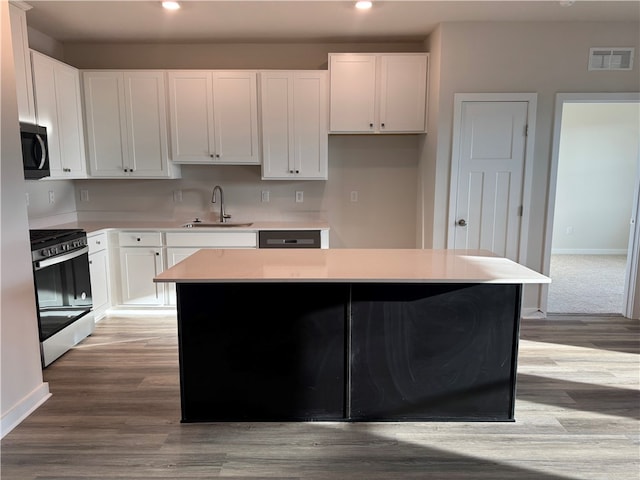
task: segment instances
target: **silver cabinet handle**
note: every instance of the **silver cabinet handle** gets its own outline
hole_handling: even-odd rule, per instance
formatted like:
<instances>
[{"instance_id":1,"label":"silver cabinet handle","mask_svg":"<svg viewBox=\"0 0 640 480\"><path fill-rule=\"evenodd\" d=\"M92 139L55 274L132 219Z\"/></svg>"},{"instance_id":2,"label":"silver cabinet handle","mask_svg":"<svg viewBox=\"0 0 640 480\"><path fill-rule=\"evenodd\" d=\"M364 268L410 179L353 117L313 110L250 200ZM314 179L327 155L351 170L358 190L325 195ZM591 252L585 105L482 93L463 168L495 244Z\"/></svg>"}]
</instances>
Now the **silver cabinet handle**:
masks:
<instances>
[{"instance_id":1,"label":"silver cabinet handle","mask_svg":"<svg viewBox=\"0 0 640 480\"><path fill-rule=\"evenodd\" d=\"M47 147L44 141L40 135L36 134L35 136L41 148L41 162L38 168L39 170L42 169L45 163L47 155Z\"/></svg>"}]
</instances>

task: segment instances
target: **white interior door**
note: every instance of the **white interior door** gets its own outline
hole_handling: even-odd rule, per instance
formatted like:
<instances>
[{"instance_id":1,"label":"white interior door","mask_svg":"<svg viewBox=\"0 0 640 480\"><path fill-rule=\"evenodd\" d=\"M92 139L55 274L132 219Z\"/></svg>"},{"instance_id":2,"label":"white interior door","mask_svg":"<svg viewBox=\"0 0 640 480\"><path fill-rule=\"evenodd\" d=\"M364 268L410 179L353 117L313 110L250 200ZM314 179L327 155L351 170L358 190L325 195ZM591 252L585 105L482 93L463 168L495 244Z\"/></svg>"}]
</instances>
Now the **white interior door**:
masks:
<instances>
[{"instance_id":1,"label":"white interior door","mask_svg":"<svg viewBox=\"0 0 640 480\"><path fill-rule=\"evenodd\" d=\"M488 250L518 262L520 249L528 110L528 101L463 101L461 107L458 122L455 126L452 171L452 195L450 209L449 247L460 249L481 249Z\"/></svg>"}]
</instances>

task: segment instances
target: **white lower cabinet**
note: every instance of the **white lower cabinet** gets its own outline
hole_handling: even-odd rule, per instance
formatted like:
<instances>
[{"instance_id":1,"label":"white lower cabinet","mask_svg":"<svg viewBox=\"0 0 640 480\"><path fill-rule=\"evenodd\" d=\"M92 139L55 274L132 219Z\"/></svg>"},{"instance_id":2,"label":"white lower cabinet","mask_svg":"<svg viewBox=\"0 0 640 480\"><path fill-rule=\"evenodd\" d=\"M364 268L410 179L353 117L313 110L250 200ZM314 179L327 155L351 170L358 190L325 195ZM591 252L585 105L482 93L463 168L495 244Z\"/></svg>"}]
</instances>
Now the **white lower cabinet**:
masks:
<instances>
[{"instance_id":1,"label":"white lower cabinet","mask_svg":"<svg viewBox=\"0 0 640 480\"><path fill-rule=\"evenodd\" d=\"M166 248L167 260L167 269L177 264L199 250L201 248L176 247ZM169 305L177 305L176 291L175 284L167 284L167 300Z\"/></svg>"},{"instance_id":2,"label":"white lower cabinet","mask_svg":"<svg viewBox=\"0 0 640 480\"><path fill-rule=\"evenodd\" d=\"M152 280L166 268L173 266L202 248L257 248L257 232L250 230L218 231L213 232L157 231L144 230L137 231L121 230L112 232L113 247L112 252L114 261L111 265L113 274L113 286L117 294L111 302L115 307L159 307L176 305L175 284L155 283Z\"/></svg>"},{"instance_id":3,"label":"white lower cabinet","mask_svg":"<svg viewBox=\"0 0 640 480\"><path fill-rule=\"evenodd\" d=\"M167 268L172 267L197 251L203 248L257 248L257 233L254 231L227 231L223 232L166 232L166 247ZM176 305L175 284L167 284L167 301L169 305Z\"/></svg>"},{"instance_id":4,"label":"white lower cabinet","mask_svg":"<svg viewBox=\"0 0 640 480\"><path fill-rule=\"evenodd\" d=\"M164 285L153 283L153 278L164 270L164 264L162 254L162 234L158 232L145 232L125 231L119 233L119 253L120 275L120 304L134 306L159 306L165 303Z\"/></svg>"},{"instance_id":5,"label":"white lower cabinet","mask_svg":"<svg viewBox=\"0 0 640 480\"><path fill-rule=\"evenodd\" d=\"M89 251L89 264L92 294L94 318L98 320L105 316L106 311L111 305L110 276L109 258L107 246L107 235L103 232L97 232L87 236Z\"/></svg>"}]
</instances>

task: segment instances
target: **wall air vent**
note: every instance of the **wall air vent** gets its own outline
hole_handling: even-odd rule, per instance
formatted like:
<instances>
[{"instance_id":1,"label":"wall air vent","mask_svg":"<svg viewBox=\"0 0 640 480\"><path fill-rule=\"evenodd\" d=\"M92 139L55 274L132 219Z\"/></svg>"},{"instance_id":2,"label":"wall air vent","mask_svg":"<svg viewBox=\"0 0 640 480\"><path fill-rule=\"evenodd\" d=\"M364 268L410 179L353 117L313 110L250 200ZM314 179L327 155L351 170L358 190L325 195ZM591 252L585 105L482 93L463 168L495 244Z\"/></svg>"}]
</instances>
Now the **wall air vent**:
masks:
<instances>
[{"instance_id":1,"label":"wall air vent","mask_svg":"<svg viewBox=\"0 0 640 480\"><path fill-rule=\"evenodd\" d=\"M606 71L619 70L631 70L633 66L634 48L629 47L596 47L590 49L589 56L589 70L597 71L608 70Z\"/></svg>"}]
</instances>

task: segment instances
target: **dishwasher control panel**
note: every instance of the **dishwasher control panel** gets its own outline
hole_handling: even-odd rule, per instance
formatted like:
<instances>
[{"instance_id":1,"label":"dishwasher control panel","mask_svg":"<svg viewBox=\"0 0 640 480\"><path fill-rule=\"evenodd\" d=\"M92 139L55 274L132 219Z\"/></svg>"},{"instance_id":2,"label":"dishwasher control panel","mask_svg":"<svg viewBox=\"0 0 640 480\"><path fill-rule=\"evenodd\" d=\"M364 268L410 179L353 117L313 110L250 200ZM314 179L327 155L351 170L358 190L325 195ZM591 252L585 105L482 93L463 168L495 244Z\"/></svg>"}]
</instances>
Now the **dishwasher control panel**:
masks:
<instances>
[{"instance_id":1,"label":"dishwasher control panel","mask_svg":"<svg viewBox=\"0 0 640 480\"><path fill-rule=\"evenodd\" d=\"M259 232L259 248L321 248L321 238L319 230L265 230Z\"/></svg>"}]
</instances>

